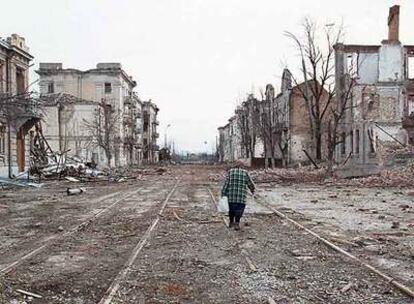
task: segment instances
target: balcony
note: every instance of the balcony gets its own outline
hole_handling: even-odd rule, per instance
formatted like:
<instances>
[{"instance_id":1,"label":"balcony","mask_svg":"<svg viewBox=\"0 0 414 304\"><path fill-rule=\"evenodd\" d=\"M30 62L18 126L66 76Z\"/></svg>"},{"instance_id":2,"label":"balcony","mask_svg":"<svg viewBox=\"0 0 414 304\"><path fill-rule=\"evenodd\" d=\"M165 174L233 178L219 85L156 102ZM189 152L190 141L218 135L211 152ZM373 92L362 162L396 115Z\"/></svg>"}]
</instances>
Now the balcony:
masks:
<instances>
[{"instance_id":1,"label":"balcony","mask_svg":"<svg viewBox=\"0 0 414 304\"><path fill-rule=\"evenodd\" d=\"M156 139L158 139L160 135L158 134L160 133L155 132L153 134L152 132L152 137Z\"/></svg>"},{"instance_id":2,"label":"balcony","mask_svg":"<svg viewBox=\"0 0 414 304\"><path fill-rule=\"evenodd\" d=\"M125 96L124 95L123 101L124 99L124 105L130 105L134 107L136 107L136 106L139 101L138 97L134 94L131 95Z\"/></svg>"},{"instance_id":3,"label":"balcony","mask_svg":"<svg viewBox=\"0 0 414 304\"><path fill-rule=\"evenodd\" d=\"M0 94L0 105L2 109L2 114L5 119L10 121L14 121L17 128L19 128L24 125L25 127L30 128L34 123L42 118L42 103L40 99L35 98L30 94L28 93L17 96L9 96L6 94Z\"/></svg>"},{"instance_id":4,"label":"balcony","mask_svg":"<svg viewBox=\"0 0 414 304\"><path fill-rule=\"evenodd\" d=\"M154 120L156 121L153 121L153 124L158 126L160 124L158 120Z\"/></svg>"},{"instance_id":5,"label":"balcony","mask_svg":"<svg viewBox=\"0 0 414 304\"><path fill-rule=\"evenodd\" d=\"M126 112L124 112L123 117L123 123L127 125L133 125L135 121L134 120L133 113L130 111Z\"/></svg>"},{"instance_id":6,"label":"balcony","mask_svg":"<svg viewBox=\"0 0 414 304\"><path fill-rule=\"evenodd\" d=\"M149 124L150 119L150 115L146 112L145 111L143 115L144 123Z\"/></svg>"}]
</instances>

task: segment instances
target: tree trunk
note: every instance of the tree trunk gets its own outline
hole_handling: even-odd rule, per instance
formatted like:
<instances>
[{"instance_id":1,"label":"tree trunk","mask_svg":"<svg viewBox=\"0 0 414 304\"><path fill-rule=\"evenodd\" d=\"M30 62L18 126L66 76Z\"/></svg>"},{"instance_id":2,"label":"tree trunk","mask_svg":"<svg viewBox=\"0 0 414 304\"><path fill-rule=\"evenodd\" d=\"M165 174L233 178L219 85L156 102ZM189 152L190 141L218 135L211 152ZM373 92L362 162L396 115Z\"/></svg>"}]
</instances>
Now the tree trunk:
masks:
<instances>
[{"instance_id":1,"label":"tree trunk","mask_svg":"<svg viewBox=\"0 0 414 304\"><path fill-rule=\"evenodd\" d=\"M105 154L107 159L107 164L109 168L111 168L111 164L112 156L110 152L110 151L105 150Z\"/></svg>"},{"instance_id":2,"label":"tree trunk","mask_svg":"<svg viewBox=\"0 0 414 304\"><path fill-rule=\"evenodd\" d=\"M276 165L275 163L275 159L273 155L272 154L271 161L271 168L274 169L275 169Z\"/></svg>"},{"instance_id":3,"label":"tree trunk","mask_svg":"<svg viewBox=\"0 0 414 304\"><path fill-rule=\"evenodd\" d=\"M320 123L319 122L316 126L315 133L315 140L316 148L315 146L316 156L316 160L320 161L321 159L322 161L322 135Z\"/></svg>"},{"instance_id":4,"label":"tree trunk","mask_svg":"<svg viewBox=\"0 0 414 304\"><path fill-rule=\"evenodd\" d=\"M331 176L333 173L333 169L335 156L336 142L336 136L337 128L335 122L333 126L332 127L332 123L329 123L328 126L328 172Z\"/></svg>"}]
</instances>

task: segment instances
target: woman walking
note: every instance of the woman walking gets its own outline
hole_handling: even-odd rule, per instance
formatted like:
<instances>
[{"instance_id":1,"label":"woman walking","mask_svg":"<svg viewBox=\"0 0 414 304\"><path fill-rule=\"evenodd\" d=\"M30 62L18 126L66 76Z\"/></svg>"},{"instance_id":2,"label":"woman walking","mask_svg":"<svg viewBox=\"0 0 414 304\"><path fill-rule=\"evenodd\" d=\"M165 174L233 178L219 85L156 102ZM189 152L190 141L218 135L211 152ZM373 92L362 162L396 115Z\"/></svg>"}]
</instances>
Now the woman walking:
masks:
<instances>
[{"instance_id":1,"label":"woman walking","mask_svg":"<svg viewBox=\"0 0 414 304\"><path fill-rule=\"evenodd\" d=\"M245 209L247 192L249 188L253 195L256 187L247 171L242 168L243 164L241 162L237 162L235 167L229 170L222 190L222 196L226 196L228 198L229 210L229 219L230 221L229 228L233 228L236 230L240 230L240 220L242 217Z\"/></svg>"}]
</instances>

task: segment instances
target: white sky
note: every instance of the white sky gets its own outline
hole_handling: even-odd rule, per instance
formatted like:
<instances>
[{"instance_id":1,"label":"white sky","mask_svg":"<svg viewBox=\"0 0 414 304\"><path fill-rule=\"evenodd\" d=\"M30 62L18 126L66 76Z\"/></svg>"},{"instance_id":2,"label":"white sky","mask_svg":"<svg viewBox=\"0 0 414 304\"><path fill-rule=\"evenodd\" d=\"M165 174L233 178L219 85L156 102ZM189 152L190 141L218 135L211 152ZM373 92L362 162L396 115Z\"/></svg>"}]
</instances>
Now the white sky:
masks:
<instances>
[{"instance_id":1,"label":"white sky","mask_svg":"<svg viewBox=\"0 0 414 304\"><path fill-rule=\"evenodd\" d=\"M283 35L284 30L299 33L302 20L307 16L319 20L322 24L343 21L346 27L346 42L356 44L377 44L387 37L387 19L389 6L401 4L400 39L404 44L414 44L414 0L291 0L287 1L267 0L39 0L15 0L3 2L0 21L1 37L16 33L24 36L35 58L35 67L41 62L62 62L66 68L90 69L98 62L121 62L125 70L138 81L137 93L144 98L152 98L160 107L160 141L162 145L165 126L169 123L168 136L174 139L179 150L211 151L217 132L217 127L225 124L233 112L238 100L253 89L258 90L270 82L279 90L281 72L286 62L293 71L298 61L292 42ZM32 81L37 77L32 72Z\"/></svg>"}]
</instances>

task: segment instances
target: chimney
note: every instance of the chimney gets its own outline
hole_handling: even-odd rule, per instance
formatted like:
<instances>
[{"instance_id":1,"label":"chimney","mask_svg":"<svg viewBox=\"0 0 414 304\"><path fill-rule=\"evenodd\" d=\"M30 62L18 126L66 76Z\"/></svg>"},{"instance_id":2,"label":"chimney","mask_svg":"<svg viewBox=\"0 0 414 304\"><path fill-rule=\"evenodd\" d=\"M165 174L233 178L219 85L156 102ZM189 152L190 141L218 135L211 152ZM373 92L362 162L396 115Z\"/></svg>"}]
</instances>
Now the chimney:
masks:
<instances>
[{"instance_id":1,"label":"chimney","mask_svg":"<svg viewBox=\"0 0 414 304\"><path fill-rule=\"evenodd\" d=\"M398 5L394 5L394 6L390 8L388 20L388 26L389 30L388 37L388 41L393 42L398 42L399 40L399 26L400 6Z\"/></svg>"}]
</instances>

